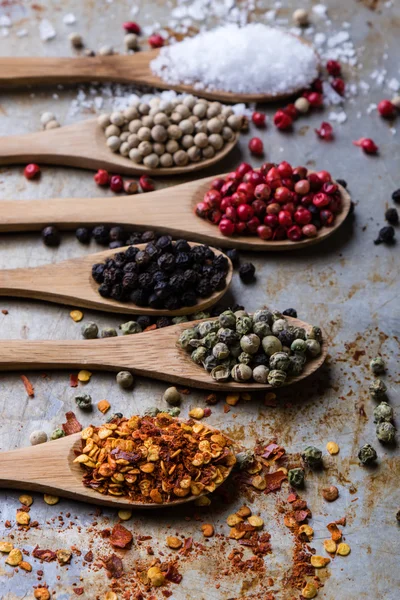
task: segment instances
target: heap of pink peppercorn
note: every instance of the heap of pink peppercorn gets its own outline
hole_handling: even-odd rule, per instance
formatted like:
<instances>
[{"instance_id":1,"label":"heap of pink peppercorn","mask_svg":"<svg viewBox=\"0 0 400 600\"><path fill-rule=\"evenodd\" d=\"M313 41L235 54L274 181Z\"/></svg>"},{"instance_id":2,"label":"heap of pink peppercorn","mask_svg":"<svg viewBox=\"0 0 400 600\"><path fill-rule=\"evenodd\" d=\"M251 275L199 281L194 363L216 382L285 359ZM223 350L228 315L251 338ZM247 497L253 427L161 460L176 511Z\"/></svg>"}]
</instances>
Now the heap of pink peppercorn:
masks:
<instances>
[{"instance_id":1,"label":"heap of pink peppercorn","mask_svg":"<svg viewBox=\"0 0 400 600\"><path fill-rule=\"evenodd\" d=\"M310 172L303 166L293 168L288 162L283 161L278 165L265 162L257 172L248 163L241 163L236 170L230 173L224 178L214 178L202 201L194 208L197 215L218 226L222 234L229 237L235 235L256 235L264 240L278 241L288 239L295 242L308 238L317 237L319 228L333 226L337 214L342 210L342 199L338 185L333 182L330 173L326 171Z\"/></svg>"}]
</instances>

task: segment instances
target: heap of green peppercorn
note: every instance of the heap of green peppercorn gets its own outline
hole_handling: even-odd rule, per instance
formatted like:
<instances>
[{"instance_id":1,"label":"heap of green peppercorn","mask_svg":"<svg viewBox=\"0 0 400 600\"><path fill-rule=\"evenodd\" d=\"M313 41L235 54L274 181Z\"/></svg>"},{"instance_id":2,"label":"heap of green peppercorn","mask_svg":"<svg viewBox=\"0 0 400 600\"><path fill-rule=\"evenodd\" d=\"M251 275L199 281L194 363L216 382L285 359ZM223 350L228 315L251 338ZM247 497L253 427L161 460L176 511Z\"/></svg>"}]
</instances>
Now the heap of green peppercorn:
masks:
<instances>
[{"instance_id":1,"label":"heap of green peppercorn","mask_svg":"<svg viewBox=\"0 0 400 600\"><path fill-rule=\"evenodd\" d=\"M282 313L263 309L255 312L252 316L243 310L234 311L226 310L216 319L199 323L193 328L184 329L179 339L180 346L191 354L192 361L204 367L216 381L223 382L232 380L239 382L251 381L276 387L283 385L290 376L297 376L301 374L308 358L317 357L321 352L322 333L318 327L313 327L307 332L303 328L291 325Z\"/></svg>"},{"instance_id":2,"label":"heap of green peppercorn","mask_svg":"<svg viewBox=\"0 0 400 600\"><path fill-rule=\"evenodd\" d=\"M122 302L132 302L138 306L156 309L176 310L185 306L195 306L199 298L207 298L216 291L224 288L229 267L229 261L225 255L221 254L216 255L212 249L205 245L191 245L185 240L172 241L171 236L162 236L154 243L150 241L143 250L131 245L125 252L121 252L101 263L92 266L92 276L99 285L98 292L104 297L109 297Z\"/></svg>"}]
</instances>

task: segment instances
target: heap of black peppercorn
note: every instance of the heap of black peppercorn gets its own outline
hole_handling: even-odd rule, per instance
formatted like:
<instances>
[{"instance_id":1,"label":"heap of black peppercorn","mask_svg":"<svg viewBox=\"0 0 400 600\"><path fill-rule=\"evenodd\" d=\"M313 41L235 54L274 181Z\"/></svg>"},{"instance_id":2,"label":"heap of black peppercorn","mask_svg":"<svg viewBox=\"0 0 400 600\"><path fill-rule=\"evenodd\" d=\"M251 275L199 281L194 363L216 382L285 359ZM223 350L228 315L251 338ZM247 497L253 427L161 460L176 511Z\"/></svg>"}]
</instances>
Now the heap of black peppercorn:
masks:
<instances>
[{"instance_id":1,"label":"heap of black peppercorn","mask_svg":"<svg viewBox=\"0 0 400 600\"><path fill-rule=\"evenodd\" d=\"M125 252L119 252L104 262L92 266L92 277L99 285L98 292L104 297L109 297L122 302L131 302L139 306L157 309L176 310L182 307L196 305L199 297L204 299L225 286L229 263L228 259L222 254L216 255L210 247L203 245L190 246L186 239L173 242L171 236L160 236L157 241L150 241L143 250L131 245Z\"/></svg>"}]
</instances>

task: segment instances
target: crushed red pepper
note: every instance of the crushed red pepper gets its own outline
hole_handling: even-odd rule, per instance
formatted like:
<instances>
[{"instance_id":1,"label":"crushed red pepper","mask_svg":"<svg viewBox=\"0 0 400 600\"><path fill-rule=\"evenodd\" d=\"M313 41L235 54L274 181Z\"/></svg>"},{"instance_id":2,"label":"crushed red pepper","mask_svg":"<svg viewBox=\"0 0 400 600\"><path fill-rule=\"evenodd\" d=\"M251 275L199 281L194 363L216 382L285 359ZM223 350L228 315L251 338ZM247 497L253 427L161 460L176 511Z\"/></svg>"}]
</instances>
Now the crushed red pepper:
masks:
<instances>
[{"instance_id":1,"label":"crushed red pepper","mask_svg":"<svg viewBox=\"0 0 400 600\"><path fill-rule=\"evenodd\" d=\"M82 431L82 426L77 419L74 413L75 412L70 411L65 414L65 415L67 422L62 424L62 425L65 435L71 435L79 432Z\"/></svg>"},{"instance_id":2,"label":"crushed red pepper","mask_svg":"<svg viewBox=\"0 0 400 600\"><path fill-rule=\"evenodd\" d=\"M30 381L29 380L25 375L21 375L21 378L23 382L25 389L29 397L34 397L34 388Z\"/></svg>"},{"instance_id":3,"label":"crushed red pepper","mask_svg":"<svg viewBox=\"0 0 400 600\"><path fill-rule=\"evenodd\" d=\"M125 528L125 527L118 523L114 526L109 540L112 546L116 548L127 549L132 545L133 537L132 533Z\"/></svg>"}]
</instances>

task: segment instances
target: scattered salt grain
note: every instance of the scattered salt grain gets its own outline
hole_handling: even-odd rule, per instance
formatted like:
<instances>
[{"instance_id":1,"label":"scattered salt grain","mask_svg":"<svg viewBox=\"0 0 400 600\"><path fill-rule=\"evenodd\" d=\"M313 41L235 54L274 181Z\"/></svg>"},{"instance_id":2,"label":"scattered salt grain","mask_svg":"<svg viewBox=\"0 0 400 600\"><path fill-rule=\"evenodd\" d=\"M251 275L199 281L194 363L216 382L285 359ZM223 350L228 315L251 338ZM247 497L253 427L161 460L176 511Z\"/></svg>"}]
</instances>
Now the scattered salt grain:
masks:
<instances>
[{"instance_id":1,"label":"scattered salt grain","mask_svg":"<svg viewBox=\"0 0 400 600\"><path fill-rule=\"evenodd\" d=\"M6 37L9 36L9 30L7 28L3 28L0 30L1 32L2 37Z\"/></svg>"},{"instance_id":2,"label":"scattered salt grain","mask_svg":"<svg viewBox=\"0 0 400 600\"><path fill-rule=\"evenodd\" d=\"M371 114L373 111L377 109L377 104L376 104L373 103L369 105L366 110L367 114Z\"/></svg>"},{"instance_id":3,"label":"scattered salt grain","mask_svg":"<svg viewBox=\"0 0 400 600\"><path fill-rule=\"evenodd\" d=\"M63 16L63 23L67 25L71 25L76 23L76 18L74 14L73 13L69 13Z\"/></svg>"},{"instance_id":4,"label":"scattered salt grain","mask_svg":"<svg viewBox=\"0 0 400 600\"><path fill-rule=\"evenodd\" d=\"M397 92L400 88L400 84L398 80L396 78L392 78L388 83L388 87L393 91Z\"/></svg>"},{"instance_id":5,"label":"scattered salt grain","mask_svg":"<svg viewBox=\"0 0 400 600\"><path fill-rule=\"evenodd\" d=\"M43 19L40 23L39 25L39 29L40 37L42 41L49 41L55 37L56 36L56 32L51 22L47 19Z\"/></svg>"},{"instance_id":6,"label":"scattered salt grain","mask_svg":"<svg viewBox=\"0 0 400 600\"><path fill-rule=\"evenodd\" d=\"M337 113L333 112L330 112L329 117L329 121L336 122L340 124L342 124L346 122L347 120L347 114L343 111Z\"/></svg>"},{"instance_id":7,"label":"scattered salt grain","mask_svg":"<svg viewBox=\"0 0 400 600\"><path fill-rule=\"evenodd\" d=\"M326 41L326 34L319 32L320 33L316 33L314 37L314 44L317 46L322 46Z\"/></svg>"},{"instance_id":8,"label":"scattered salt grain","mask_svg":"<svg viewBox=\"0 0 400 600\"><path fill-rule=\"evenodd\" d=\"M312 7L312 12L318 16L323 17L325 17L327 13L327 8L326 6L321 4L318 4Z\"/></svg>"},{"instance_id":9,"label":"scattered salt grain","mask_svg":"<svg viewBox=\"0 0 400 600\"><path fill-rule=\"evenodd\" d=\"M21 29L16 32L16 36L21 38L22 37L26 37L28 35L28 31L25 29Z\"/></svg>"},{"instance_id":10,"label":"scattered salt grain","mask_svg":"<svg viewBox=\"0 0 400 600\"><path fill-rule=\"evenodd\" d=\"M318 60L313 49L285 32L257 23L241 27L231 24L199 34L192 38L188 38L176 44L162 48L159 55L151 64L152 71L166 82L173 84L183 83L193 85L195 89L222 90L240 93L264 93L274 95L291 92L299 88L308 87L318 74L317 66Z\"/></svg>"},{"instance_id":11,"label":"scattered salt grain","mask_svg":"<svg viewBox=\"0 0 400 600\"><path fill-rule=\"evenodd\" d=\"M324 81L322 85L323 87L323 91L325 103L329 105L338 105L342 103L343 101L343 97L336 92L332 87L329 82L325 81Z\"/></svg>"},{"instance_id":12,"label":"scattered salt grain","mask_svg":"<svg viewBox=\"0 0 400 600\"><path fill-rule=\"evenodd\" d=\"M327 44L328 48L334 48L334 47L342 44L350 39L350 34L346 31L340 31L334 35L329 38Z\"/></svg>"},{"instance_id":13,"label":"scattered salt grain","mask_svg":"<svg viewBox=\"0 0 400 600\"><path fill-rule=\"evenodd\" d=\"M10 18L8 16L4 15L0 15L0 27L11 27L12 23Z\"/></svg>"}]
</instances>

